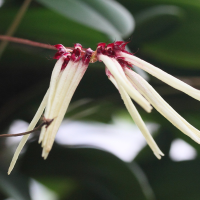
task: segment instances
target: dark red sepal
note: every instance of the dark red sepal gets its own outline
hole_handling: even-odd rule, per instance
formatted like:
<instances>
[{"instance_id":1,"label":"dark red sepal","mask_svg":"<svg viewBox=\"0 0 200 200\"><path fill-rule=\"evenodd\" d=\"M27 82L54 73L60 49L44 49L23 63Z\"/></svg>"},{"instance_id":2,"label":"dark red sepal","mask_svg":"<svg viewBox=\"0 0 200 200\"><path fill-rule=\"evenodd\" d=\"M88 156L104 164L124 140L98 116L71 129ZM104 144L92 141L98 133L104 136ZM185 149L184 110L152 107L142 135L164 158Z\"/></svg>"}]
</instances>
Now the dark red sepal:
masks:
<instances>
[{"instance_id":1,"label":"dark red sepal","mask_svg":"<svg viewBox=\"0 0 200 200\"><path fill-rule=\"evenodd\" d=\"M81 59L82 45L78 43L74 45L74 49L71 56L71 60L75 62L79 61Z\"/></svg>"},{"instance_id":2,"label":"dark red sepal","mask_svg":"<svg viewBox=\"0 0 200 200\"><path fill-rule=\"evenodd\" d=\"M114 45L114 50L118 51L117 50L130 54L133 54L131 53L127 51L126 51L125 47L126 49L126 45L131 41L126 42L122 41L117 41L113 43Z\"/></svg>"},{"instance_id":3,"label":"dark red sepal","mask_svg":"<svg viewBox=\"0 0 200 200\"><path fill-rule=\"evenodd\" d=\"M53 59L59 59L61 56L66 55L67 55L67 52L65 47L61 44L58 44L53 46L55 47L59 50L58 51L54 56Z\"/></svg>"},{"instance_id":4,"label":"dark red sepal","mask_svg":"<svg viewBox=\"0 0 200 200\"><path fill-rule=\"evenodd\" d=\"M116 57L116 53L114 49L114 43L111 43L107 45L106 50L106 55L108 55L110 57Z\"/></svg>"},{"instance_id":5,"label":"dark red sepal","mask_svg":"<svg viewBox=\"0 0 200 200\"><path fill-rule=\"evenodd\" d=\"M68 54L64 60L63 65L62 63L61 71L65 69L70 60L71 54L69 52Z\"/></svg>"},{"instance_id":6,"label":"dark red sepal","mask_svg":"<svg viewBox=\"0 0 200 200\"><path fill-rule=\"evenodd\" d=\"M92 57L93 50L90 48L88 48L82 58L82 61L84 65L88 65L90 61L91 55Z\"/></svg>"},{"instance_id":7,"label":"dark red sepal","mask_svg":"<svg viewBox=\"0 0 200 200\"><path fill-rule=\"evenodd\" d=\"M97 54L105 54L105 49L106 43L99 43L97 46Z\"/></svg>"},{"instance_id":8,"label":"dark red sepal","mask_svg":"<svg viewBox=\"0 0 200 200\"><path fill-rule=\"evenodd\" d=\"M128 66L129 68L133 68L131 63L130 63L124 60L126 59L122 57L118 57L117 60L122 67L124 67Z\"/></svg>"}]
</instances>

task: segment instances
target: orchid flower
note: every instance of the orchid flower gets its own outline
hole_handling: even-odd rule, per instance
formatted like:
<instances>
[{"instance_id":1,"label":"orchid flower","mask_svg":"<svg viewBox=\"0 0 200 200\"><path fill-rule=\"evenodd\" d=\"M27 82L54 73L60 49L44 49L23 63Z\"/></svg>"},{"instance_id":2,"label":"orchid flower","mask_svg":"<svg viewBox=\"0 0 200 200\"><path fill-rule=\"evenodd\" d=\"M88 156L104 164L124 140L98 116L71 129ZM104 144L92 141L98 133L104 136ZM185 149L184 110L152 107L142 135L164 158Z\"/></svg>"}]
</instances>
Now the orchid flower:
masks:
<instances>
[{"instance_id":1,"label":"orchid flower","mask_svg":"<svg viewBox=\"0 0 200 200\"><path fill-rule=\"evenodd\" d=\"M107 47L105 43L99 43L97 49L97 56L98 60L103 62L106 67L106 74L111 82L113 83L118 90L123 100L126 107L132 118L141 131L150 147L159 160L163 154L155 142L150 134L137 110L131 100L131 98L144 108L147 112L151 112L151 105L167 119L177 128L196 142L200 144L200 131L198 130L190 124L175 111L153 88L149 83L138 74L132 70L132 66L134 65L142 69L161 80L171 86L185 93L198 100L200 100L200 91L190 86L176 78L170 75L158 68L138 58L125 50L126 42L118 41L107 45Z\"/></svg>"},{"instance_id":2,"label":"orchid flower","mask_svg":"<svg viewBox=\"0 0 200 200\"><path fill-rule=\"evenodd\" d=\"M200 132L183 118L166 102L162 98L145 79L143 79L140 75L133 71L133 65L137 66L171 86L185 93L198 100L200 100L200 91L192 87L152 65L138 58L125 50L126 42L118 41L107 45L104 43L99 43L96 51L92 51L90 48L84 51L81 45L77 43L74 47L74 50L68 49L61 45L55 45L58 51L53 58L58 59L53 70L49 87L44 98L27 130L28 131L33 129L39 120L45 108L44 117L51 122L48 126L43 126L40 134L39 141L43 149L42 156L46 159L53 145L55 137L66 112L72 97L89 64L97 61L104 62L106 69L106 74L110 80L118 90L125 105L132 118L144 136L148 144L157 158L159 159L164 155L155 142L148 130L145 124L132 101L131 98L143 108L148 113L152 111L152 106L181 131L195 141L195 142L200 143ZM11 172L21 151L27 140L29 135L24 135L16 151L9 167L8 174Z\"/></svg>"},{"instance_id":3,"label":"orchid flower","mask_svg":"<svg viewBox=\"0 0 200 200\"><path fill-rule=\"evenodd\" d=\"M93 52L90 48L83 53L81 44L76 44L73 51L70 50L61 45L55 45L58 51L53 58L58 59L53 70L50 83L50 86L35 116L29 126L27 132L33 129L39 120L45 108L44 118L52 120L52 123L48 126L43 126L39 139L39 143L41 143L43 148L42 156L46 159L51 149L57 132L66 112L72 97L87 68L90 61L91 56ZM18 146L16 151L11 162L8 172L10 174L16 162L19 155L29 136L30 135L25 135Z\"/></svg>"}]
</instances>

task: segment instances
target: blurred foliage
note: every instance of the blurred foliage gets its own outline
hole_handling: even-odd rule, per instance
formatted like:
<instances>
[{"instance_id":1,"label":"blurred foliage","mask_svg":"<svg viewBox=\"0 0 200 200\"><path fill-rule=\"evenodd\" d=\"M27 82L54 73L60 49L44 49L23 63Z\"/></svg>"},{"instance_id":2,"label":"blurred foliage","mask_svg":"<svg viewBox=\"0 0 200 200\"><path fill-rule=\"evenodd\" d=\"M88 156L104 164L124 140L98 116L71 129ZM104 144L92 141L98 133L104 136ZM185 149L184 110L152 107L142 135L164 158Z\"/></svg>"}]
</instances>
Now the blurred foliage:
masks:
<instances>
[{"instance_id":1,"label":"blurred foliage","mask_svg":"<svg viewBox=\"0 0 200 200\"><path fill-rule=\"evenodd\" d=\"M94 50L98 42L111 42L116 39L130 40L129 47L139 57L180 78L196 88L200 88L200 38L200 2L196 0L120 0L116 1L100 0L38 0L32 2L15 33L14 36L48 44L54 44L61 43L66 46L71 46L75 43L81 43L85 48L90 47ZM5 170L8 166L10 157L6 154L8 150L3 139L0 142L0 200L8 197L24 200L30 199L28 182L32 177L57 193L60 200L68 199L73 200L84 199L153 200L157 199L196 200L200 198L198 187L200 183L199 174L200 158L191 161L173 162L169 157L170 143L177 138L183 139L200 152L200 146L184 135L159 114L155 110L150 114L145 113L142 109L137 107L145 121L158 122L161 126L156 135L156 141L161 149L166 155L161 161L157 160L151 151L146 145L132 163L125 163L111 154L97 149L71 148L55 144L49 158L44 162L40 156L41 149L34 141L30 142L27 150L21 158L13 174L7 176ZM52 58L55 52L51 50L42 49L21 44L9 43L0 60L0 90L1 94L0 103L1 114L0 119L1 133L6 132L10 124L16 119L31 120L48 86L51 72L55 62ZM103 63L96 63L90 65L71 102L86 98L91 100L75 108L66 114L67 118L111 123L113 115L120 113L124 106L117 91L105 76ZM167 86L151 76L150 83L176 111L197 128L200 129L199 117L200 105L197 101ZM23 1L19 0L5 0L0 8L0 35L5 34L16 15Z\"/></svg>"}]
</instances>

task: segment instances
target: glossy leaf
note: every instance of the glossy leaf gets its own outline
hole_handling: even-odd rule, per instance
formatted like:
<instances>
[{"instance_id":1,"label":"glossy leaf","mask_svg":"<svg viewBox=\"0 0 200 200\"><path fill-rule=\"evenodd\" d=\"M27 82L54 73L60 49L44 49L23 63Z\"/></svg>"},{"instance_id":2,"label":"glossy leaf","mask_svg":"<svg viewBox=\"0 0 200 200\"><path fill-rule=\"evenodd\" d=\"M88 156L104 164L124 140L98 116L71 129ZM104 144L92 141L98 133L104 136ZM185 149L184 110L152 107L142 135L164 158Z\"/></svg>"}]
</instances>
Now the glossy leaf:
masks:
<instances>
[{"instance_id":1,"label":"glossy leaf","mask_svg":"<svg viewBox=\"0 0 200 200\"><path fill-rule=\"evenodd\" d=\"M37 0L42 4L56 11L62 15L72 19L80 23L112 36L113 38L117 37L126 37L130 35L133 31L134 27L134 20L132 16L129 11L117 2L116 1L96 0L56 0L58 1L50 0Z\"/></svg>"},{"instance_id":2,"label":"glossy leaf","mask_svg":"<svg viewBox=\"0 0 200 200\"><path fill-rule=\"evenodd\" d=\"M41 150L36 143L30 145L28 150L23 158L23 161L21 166L23 171L28 175L35 177L48 177L48 174L54 174L54 176L65 178L73 178L83 188L90 191L90 193L95 193L101 199L122 199L126 200L132 199L145 200L146 198L143 192L137 179L134 174L125 163L113 155L109 153L100 150L83 148L77 149L69 149L61 147L55 144L53 150L48 158L45 162L40 156ZM37 163L37 168L33 165L30 163Z\"/></svg>"},{"instance_id":3,"label":"glossy leaf","mask_svg":"<svg viewBox=\"0 0 200 200\"><path fill-rule=\"evenodd\" d=\"M155 7L172 6L178 7L181 12L176 16L162 16L160 23L158 17L154 22L152 21L148 26L145 22L143 28L141 23L137 32L137 23L136 28L137 37L133 36L136 42L133 42L131 48L136 50L139 48L140 57L141 55L146 59L152 59L156 63L161 65L157 67L161 67L164 65L168 67L171 66L178 68L193 69L199 69L200 63L199 56L200 52L199 48L200 44L199 40L200 28L199 20L200 16L200 7L197 1L172 0L153 1L144 0L135 2L135 7L130 7L130 1L123 2L125 5L129 5L131 10L137 15L142 13L145 15L147 15L146 11L150 10ZM172 12L174 10L169 8L168 12ZM138 46L137 40L138 36L140 44ZM155 12L154 17L160 15ZM167 29L167 24L171 25ZM147 20L151 20L151 16ZM152 23L153 26L149 27ZM166 25L167 30L163 27L165 27ZM157 26L156 25L157 22L159 22ZM143 32L139 31L143 29ZM161 8L159 11L161 12Z\"/></svg>"},{"instance_id":4,"label":"glossy leaf","mask_svg":"<svg viewBox=\"0 0 200 200\"><path fill-rule=\"evenodd\" d=\"M151 185L154 190L157 199L161 199L166 200L170 199L183 200L193 199L195 200L199 198L199 190L198 185L200 184L199 177L199 172L198 168L199 168L200 161L198 158L197 160L176 162L170 161L161 163L153 162L147 164L141 164L143 170L144 170L148 177Z\"/></svg>"}]
</instances>

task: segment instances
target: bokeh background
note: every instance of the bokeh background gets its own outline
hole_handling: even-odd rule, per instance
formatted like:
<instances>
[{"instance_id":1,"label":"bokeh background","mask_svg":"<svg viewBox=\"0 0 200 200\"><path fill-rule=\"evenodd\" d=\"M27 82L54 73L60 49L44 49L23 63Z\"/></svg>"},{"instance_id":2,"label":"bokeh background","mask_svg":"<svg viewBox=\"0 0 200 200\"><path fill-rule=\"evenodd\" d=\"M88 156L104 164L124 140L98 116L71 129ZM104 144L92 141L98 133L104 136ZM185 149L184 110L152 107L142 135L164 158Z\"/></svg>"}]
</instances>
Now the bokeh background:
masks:
<instances>
[{"instance_id":1,"label":"bokeh background","mask_svg":"<svg viewBox=\"0 0 200 200\"><path fill-rule=\"evenodd\" d=\"M199 145L184 135L154 109L150 115L137 106L137 107L158 145L165 155L161 160L157 159L148 146L126 110L118 92L108 80L105 74L105 69L102 63L95 63L90 65L75 94L64 121L57 135L56 141L47 160L41 159L41 148L37 141L39 133L34 133L24 149L11 175L7 176L7 169L20 138L0 138L0 199L19 200L124 200L200 200L200 172ZM0 35L6 34L47 44L62 44L70 47L79 42L86 48L90 47L94 50L99 42L112 42L116 40L129 40L128 48L137 56L151 63L196 88L200 88L200 2L196 0L68 0L0 0ZM55 62L52 58L56 51L15 43L10 43L4 48L0 43L0 133L17 133L25 130L33 117L48 87L51 73ZM174 109L193 125L200 130L200 102L170 87L149 75L135 68L137 72L144 76L149 82ZM16 16L19 20L16 24Z\"/></svg>"}]
</instances>

